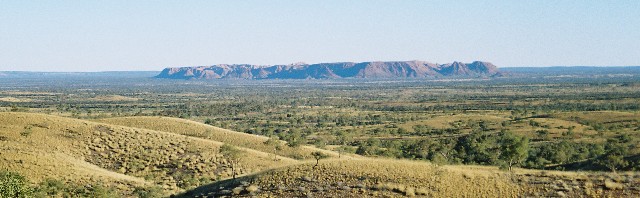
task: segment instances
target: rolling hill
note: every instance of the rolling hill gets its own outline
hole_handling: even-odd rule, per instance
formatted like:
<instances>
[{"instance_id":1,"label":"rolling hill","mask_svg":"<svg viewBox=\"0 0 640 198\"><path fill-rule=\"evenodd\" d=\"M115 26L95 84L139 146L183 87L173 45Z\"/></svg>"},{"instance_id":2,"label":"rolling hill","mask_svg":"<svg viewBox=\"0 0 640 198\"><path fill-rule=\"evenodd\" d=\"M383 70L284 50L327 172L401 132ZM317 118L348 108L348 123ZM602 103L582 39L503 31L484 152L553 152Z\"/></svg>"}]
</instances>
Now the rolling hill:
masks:
<instances>
[{"instance_id":1,"label":"rolling hill","mask_svg":"<svg viewBox=\"0 0 640 198\"><path fill-rule=\"evenodd\" d=\"M429 162L352 156L337 158L334 152L310 147L289 148L274 155L271 148L264 144L267 138L223 129L183 119L162 117L135 117L113 118L89 121L35 113L1 112L0 118L0 166L5 171L19 172L35 184L53 179L86 188L102 185L118 193L111 196L135 197L140 188L159 188L163 196L175 195L179 197L348 197L400 197L404 196L443 197L519 197L523 196L542 197L627 197L640 194L640 176L635 172L604 173L592 172L549 171L518 169L507 171L489 166L451 165L436 165ZM224 143L236 145L243 151L239 166L241 177L231 180L230 163L218 150ZM320 151L328 155L329 159L320 159L318 165L314 159L309 159L313 151ZM307 156L306 160L293 159L299 155Z\"/></svg>"},{"instance_id":2,"label":"rolling hill","mask_svg":"<svg viewBox=\"0 0 640 198\"><path fill-rule=\"evenodd\" d=\"M302 160L311 157L311 152L317 151L321 151L331 156L339 156L334 152L307 146L303 146L294 148L283 145L286 143L282 141L279 143L282 145L278 151L274 151L274 146L264 144L270 138L266 137L228 130L205 124L183 119L166 117L157 117L139 116L137 117L126 117L102 119L96 121L112 124L150 129L160 131L164 131L183 135L227 143L241 147L248 148L267 153L276 153L281 156Z\"/></svg>"},{"instance_id":3,"label":"rolling hill","mask_svg":"<svg viewBox=\"0 0 640 198\"><path fill-rule=\"evenodd\" d=\"M167 193L172 193L231 176L230 164L218 151L223 142L187 136L174 133L73 119L42 114L22 113L4 113L0 114L0 152L0 167L23 174L32 181L37 182L53 179L79 184L103 184L107 187L114 188L126 195L131 193L136 187L151 186L159 186ZM240 148L244 150L238 173L244 174L276 167L298 163L299 161L280 156L276 162L273 155L248 148Z\"/></svg>"},{"instance_id":4,"label":"rolling hill","mask_svg":"<svg viewBox=\"0 0 640 198\"><path fill-rule=\"evenodd\" d=\"M614 174L591 172L546 171L519 169L508 171L499 170L497 167L461 165L437 165L426 162L388 159L370 159L361 159L339 160L333 159L321 161L317 167L312 163L294 165L256 173L233 180L226 180L206 185L181 193L177 197L603 197L632 197L640 192L638 174L634 172Z\"/></svg>"}]
</instances>

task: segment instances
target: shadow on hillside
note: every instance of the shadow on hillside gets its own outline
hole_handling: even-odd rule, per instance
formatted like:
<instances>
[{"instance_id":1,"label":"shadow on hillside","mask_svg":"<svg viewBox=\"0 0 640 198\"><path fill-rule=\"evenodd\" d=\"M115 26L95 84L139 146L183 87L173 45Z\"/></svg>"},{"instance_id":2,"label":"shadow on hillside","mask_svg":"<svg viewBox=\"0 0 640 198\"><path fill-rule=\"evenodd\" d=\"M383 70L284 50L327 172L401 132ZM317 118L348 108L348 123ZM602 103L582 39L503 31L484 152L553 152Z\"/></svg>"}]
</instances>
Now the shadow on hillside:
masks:
<instances>
[{"instance_id":1,"label":"shadow on hillside","mask_svg":"<svg viewBox=\"0 0 640 198\"><path fill-rule=\"evenodd\" d=\"M596 162L597 159L590 159L584 161L569 163L546 167L546 169L553 170L576 171L610 171L606 166L601 165ZM630 156L624 157L624 160L631 162L640 162L640 155ZM621 168L617 171L632 171L637 164L633 163L630 163L624 167Z\"/></svg>"},{"instance_id":2,"label":"shadow on hillside","mask_svg":"<svg viewBox=\"0 0 640 198\"><path fill-rule=\"evenodd\" d=\"M239 177L235 179L232 178L219 181L200 186L195 188L173 196L172 197L180 198L195 197L203 197L201 196L210 197L218 197L224 195L231 195L234 193L232 189L238 186L243 185L243 183L251 183L247 181L253 180L253 176L242 176L244 177Z\"/></svg>"}]
</instances>

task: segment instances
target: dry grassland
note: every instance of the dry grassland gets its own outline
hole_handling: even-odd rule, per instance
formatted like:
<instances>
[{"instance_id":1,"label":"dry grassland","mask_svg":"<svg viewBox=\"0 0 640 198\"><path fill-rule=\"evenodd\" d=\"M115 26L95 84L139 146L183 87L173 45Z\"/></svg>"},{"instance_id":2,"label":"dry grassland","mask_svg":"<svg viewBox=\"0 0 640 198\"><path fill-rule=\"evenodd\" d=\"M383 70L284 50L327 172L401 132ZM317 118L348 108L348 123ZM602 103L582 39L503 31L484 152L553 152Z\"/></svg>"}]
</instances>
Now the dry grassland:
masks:
<instances>
[{"instance_id":1,"label":"dry grassland","mask_svg":"<svg viewBox=\"0 0 640 198\"><path fill-rule=\"evenodd\" d=\"M219 147L224 143L172 133L93 122L41 114L23 113L0 113L0 166L4 169L20 172L36 183L47 178L53 178L76 183L93 183L98 182L125 192L130 192L134 187L148 185L159 185L170 194L231 176L230 165L218 152ZM246 148L240 163L239 173L243 174L298 163L296 160L281 157L275 162L271 154Z\"/></svg>"},{"instance_id":2,"label":"dry grassland","mask_svg":"<svg viewBox=\"0 0 640 198\"><path fill-rule=\"evenodd\" d=\"M281 156L297 159L307 159L311 157L310 153L314 151L321 151L333 156L339 156L335 152L304 146L294 148L286 146L282 146L280 151L274 151L274 147L263 143L269 139L267 137L243 133L212 126L197 122L183 119L166 117L157 117L141 116L139 117L127 117L102 119L96 121L107 123L133 127L144 128L195 137L221 142L227 143L241 147L248 148L268 153L276 153Z\"/></svg>"}]
</instances>

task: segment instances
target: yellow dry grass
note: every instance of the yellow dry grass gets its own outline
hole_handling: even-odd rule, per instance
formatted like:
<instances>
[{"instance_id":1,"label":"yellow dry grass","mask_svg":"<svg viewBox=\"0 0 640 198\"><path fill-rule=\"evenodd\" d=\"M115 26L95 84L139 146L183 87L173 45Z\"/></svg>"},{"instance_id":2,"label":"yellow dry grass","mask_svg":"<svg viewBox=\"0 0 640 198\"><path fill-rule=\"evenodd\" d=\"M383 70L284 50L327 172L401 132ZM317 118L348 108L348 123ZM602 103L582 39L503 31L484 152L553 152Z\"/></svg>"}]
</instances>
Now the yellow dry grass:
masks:
<instances>
[{"instance_id":1,"label":"yellow dry grass","mask_svg":"<svg viewBox=\"0 0 640 198\"><path fill-rule=\"evenodd\" d=\"M637 112L633 112L607 111L593 111L589 112L576 112L560 113L554 114L554 116L564 120L572 120L571 117L577 117L581 119L593 122L600 123L604 123L624 121L636 121L640 120L640 116Z\"/></svg>"},{"instance_id":2,"label":"yellow dry grass","mask_svg":"<svg viewBox=\"0 0 640 198\"><path fill-rule=\"evenodd\" d=\"M339 159L324 159L314 168L315 160L300 161L281 156L274 162L270 148L263 144L265 137L236 132L182 119L158 117L136 117L103 119L98 122L31 113L1 112L0 117L0 168L19 172L36 183L47 178L53 178L80 183L100 183L127 193L137 186L160 185L166 192L175 193L186 189L178 186L182 180L172 171L181 169L188 177L219 179L231 177L229 165L218 152L219 146L225 143L233 144L245 151L240 163L241 181L251 182L249 186L244 186L245 191L258 192L260 196L294 197L313 195L317 197L388 197L411 196L440 197L509 197L532 196L558 196L564 194L571 196L624 196L638 191L630 191L637 183L638 174L634 172L616 174L533 170L517 169L511 172L500 170L496 167L478 166L439 166L419 161L369 158L357 156L344 156ZM319 150L332 155L336 153L307 146L303 146L281 153L285 156L299 154L309 156L309 152ZM555 126L575 124L571 121L552 118L534 118L538 122ZM202 186L191 192L197 194L220 190L215 183L208 186ZM625 113L620 119L628 119L630 115ZM459 116L454 119L475 119Z\"/></svg>"},{"instance_id":3,"label":"yellow dry grass","mask_svg":"<svg viewBox=\"0 0 640 198\"><path fill-rule=\"evenodd\" d=\"M263 136L248 134L212 126L197 122L183 119L166 117L139 116L137 117L127 117L111 118L96 120L100 122L133 127L149 129L202 138L234 145L239 147L248 148L267 153L274 153L274 147L263 143L269 139ZM339 156L336 152L305 146L294 148L283 146L282 150L275 152L279 155L290 158L304 159L311 157L310 153L314 151L321 151L333 156Z\"/></svg>"},{"instance_id":4,"label":"yellow dry grass","mask_svg":"<svg viewBox=\"0 0 640 198\"><path fill-rule=\"evenodd\" d=\"M0 136L4 137L0 145L0 168L19 172L35 182L40 182L47 178L51 178L80 183L93 183L97 182L104 183L108 186L118 187L122 185L135 186L141 186L149 184L145 180L137 177L129 176L113 172L84 161L82 144L74 139L65 138L60 130L60 126L79 127L88 126L86 122L35 114L21 113L0 113ZM32 133L25 137L21 134L27 129ZM33 126L35 124L41 127Z\"/></svg>"},{"instance_id":5,"label":"yellow dry grass","mask_svg":"<svg viewBox=\"0 0 640 198\"><path fill-rule=\"evenodd\" d=\"M520 123L514 123L507 127L507 129L513 132L531 137L536 137L536 130L546 130L550 133L549 137L560 137L563 133L567 132L569 127L574 127L573 131L576 137L587 137L584 135L592 135L598 132L594 131L591 127L583 125L574 121L570 121L556 118L531 118L527 120ZM548 125L548 128L539 127L535 127L530 125L528 120L532 120L540 124L541 126Z\"/></svg>"},{"instance_id":6,"label":"yellow dry grass","mask_svg":"<svg viewBox=\"0 0 640 198\"><path fill-rule=\"evenodd\" d=\"M108 124L41 114L2 112L0 116L0 167L23 174L33 181L38 182L48 178L60 179L77 183L100 183L126 191L131 191L133 187L153 184L162 186L167 192L177 192L183 190L179 186L184 176L196 179L206 178L212 180L230 177L230 165L217 151L223 143L215 141L166 132ZM275 162L271 154L246 148L241 149L245 151L241 160L239 173L244 174L299 163L295 160L281 157Z\"/></svg>"},{"instance_id":7,"label":"yellow dry grass","mask_svg":"<svg viewBox=\"0 0 640 198\"><path fill-rule=\"evenodd\" d=\"M503 121L508 120L508 118L500 117L499 115L493 114L487 113L489 114L468 114L446 115L442 115L432 118L425 120L409 122L398 125L401 127L409 131L413 131L413 126L418 125L425 125L433 128L440 129L449 128L451 127L450 123L461 120L465 121L470 120L478 121L482 120L491 122L495 123L499 123Z\"/></svg>"},{"instance_id":8,"label":"yellow dry grass","mask_svg":"<svg viewBox=\"0 0 640 198\"><path fill-rule=\"evenodd\" d=\"M0 101L7 102L31 102L32 100L28 98L23 98L7 97L2 97L1 99L0 97Z\"/></svg>"},{"instance_id":9,"label":"yellow dry grass","mask_svg":"<svg viewBox=\"0 0 640 198\"><path fill-rule=\"evenodd\" d=\"M102 95L90 99L90 100L99 101L137 101L140 99L136 98L133 98L124 96L116 95Z\"/></svg>"},{"instance_id":10,"label":"yellow dry grass","mask_svg":"<svg viewBox=\"0 0 640 198\"><path fill-rule=\"evenodd\" d=\"M177 197L189 197L205 195L212 196L265 197L303 197L307 196L322 197L482 197L631 197L640 193L636 187L639 183L637 172L626 172L622 173L551 171L520 169L516 168L512 171L499 170L496 166L448 165L440 166L420 161L366 158L357 159L339 159L321 160L318 166L313 167L315 163L304 163L251 174L234 181L229 180L200 187L180 195ZM261 189L257 194L254 189Z\"/></svg>"},{"instance_id":11,"label":"yellow dry grass","mask_svg":"<svg viewBox=\"0 0 640 198\"><path fill-rule=\"evenodd\" d=\"M329 160L321 160L319 165L314 168L314 163L301 164L263 172L243 178L264 191L260 196L267 197L298 197L312 195L322 197L392 197L413 196L436 197L518 197L527 191L526 186L516 184L511 179L510 175L504 171L490 170L483 170L461 171L457 169L451 169L446 166L437 166L426 162L386 159L369 159ZM219 190L219 186L212 185L199 188L191 192L189 196L195 195L208 194Z\"/></svg>"}]
</instances>

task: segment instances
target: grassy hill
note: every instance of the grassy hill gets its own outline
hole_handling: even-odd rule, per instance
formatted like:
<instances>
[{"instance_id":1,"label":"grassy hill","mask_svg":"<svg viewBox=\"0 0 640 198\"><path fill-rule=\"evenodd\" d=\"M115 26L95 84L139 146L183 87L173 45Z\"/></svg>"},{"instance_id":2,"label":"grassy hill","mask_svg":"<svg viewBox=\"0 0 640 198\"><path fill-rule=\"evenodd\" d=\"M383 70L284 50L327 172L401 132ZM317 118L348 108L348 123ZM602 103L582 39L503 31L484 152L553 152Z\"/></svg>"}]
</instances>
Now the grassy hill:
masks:
<instances>
[{"instance_id":1,"label":"grassy hill","mask_svg":"<svg viewBox=\"0 0 640 198\"><path fill-rule=\"evenodd\" d=\"M199 187L179 195L178 197L202 197L206 196L223 197L415 197L570 197L631 197L640 193L640 175L630 172L617 174L578 172L546 171L519 169L510 172L487 166L468 166L450 165L440 166L424 162L401 160L383 159L335 160L337 159L321 161L317 167L312 163L300 164L257 173L233 180L226 180Z\"/></svg>"},{"instance_id":2,"label":"grassy hill","mask_svg":"<svg viewBox=\"0 0 640 198\"><path fill-rule=\"evenodd\" d=\"M56 186L52 180L74 187L73 196L100 197L95 194L78 194L78 188L94 192L101 186L113 192L107 197L122 196L142 196L141 192L156 190L156 196L168 196L174 194L184 197L202 196L277 197L387 197L415 196L434 197L516 197L526 196L541 197L627 197L640 194L640 175L635 172L601 173L597 172L566 172L518 169L506 171L490 166L437 165L422 161L370 158L357 156L335 158L336 153L311 147L284 148L273 155L273 147L265 144L266 137L236 132L182 119L162 117L136 117L114 118L91 121L31 113L1 112L0 119L0 171L16 172L24 176L34 185L45 186L49 189ZM243 152L238 167L241 178L231 179L231 164L218 150L225 143L237 146ZM311 152L321 151L329 156L316 166ZM46 196L63 196L60 194L46 194Z\"/></svg>"},{"instance_id":3,"label":"grassy hill","mask_svg":"<svg viewBox=\"0 0 640 198\"><path fill-rule=\"evenodd\" d=\"M263 136L255 135L233 131L193 121L183 119L166 117L159 117L139 116L137 117L124 117L103 119L97 120L99 122L134 127L150 129L206 139L232 144L240 147L249 148L268 153L276 153L279 155L296 159L306 159L311 157L311 153L315 151L321 151L332 156L339 156L334 152L306 146L296 147L281 146L279 151L274 151L274 146L263 144L270 138Z\"/></svg>"},{"instance_id":4,"label":"grassy hill","mask_svg":"<svg viewBox=\"0 0 640 198\"><path fill-rule=\"evenodd\" d=\"M52 178L66 183L85 184L102 184L119 192L123 195L131 194L135 188L153 186L160 187L168 194L177 192L231 176L230 164L218 151L223 142L166 132L108 124L41 114L23 113L4 113L0 114L0 168L16 172L26 176L30 181L38 183ZM240 162L239 173L244 174L276 167L294 164L299 161L280 156L276 162L271 154L247 148L241 148L244 152Z\"/></svg>"}]
</instances>

